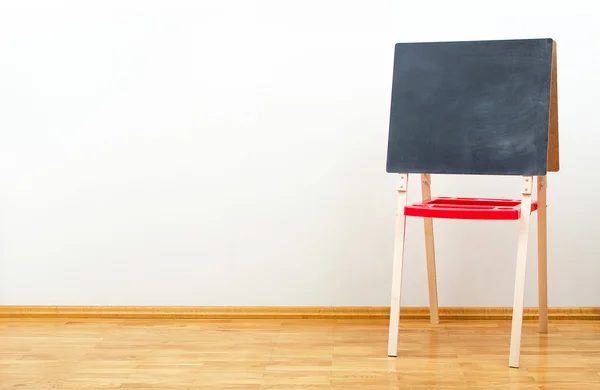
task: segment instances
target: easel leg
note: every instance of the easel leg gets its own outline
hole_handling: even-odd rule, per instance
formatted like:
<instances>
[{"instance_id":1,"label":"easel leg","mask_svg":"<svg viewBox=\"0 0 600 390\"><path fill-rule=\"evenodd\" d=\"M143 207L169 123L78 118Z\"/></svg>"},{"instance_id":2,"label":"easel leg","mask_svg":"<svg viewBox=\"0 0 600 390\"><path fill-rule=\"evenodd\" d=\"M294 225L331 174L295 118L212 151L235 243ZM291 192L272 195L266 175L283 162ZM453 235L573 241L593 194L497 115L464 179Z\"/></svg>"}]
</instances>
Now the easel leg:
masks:
<instances>
[{"instance_id":1,"label":"easel leg","mask_svg":"<svg viewBox=\"0 0 600 390\"><path fill-rule=\"evenodd\" d=\"M432 218L424 218L424 226L426 250L427 272L428 280L430 315L430 320L432 324L439 324L438 298L437 289L436 267L435 258L435 251L433 231L433 222ZM431 176L428 174L421 174L422 200L425 201L431 199Z\"/></svg>"},{"instance_id":2,"label":"easel leg","mask_svg":"<svg viewBox=\"0 0 600 390\"><path fill-rule=\"evenodd\" d=\"M401 286L405 239L406 218L404 211L407 201L408 174L400 174L400 181L398 189L397 202L397 210L395 236L391 299L388 346L388 356L397 356L400 313L401 291Z\"/></svg>"},{"instance_id":3,"label":"easel leg","mask_svg":"<svg viewBox=\"0 0 600 390\"><path fill-rule=\"evenodd\" d=\"M544 176L538 177L537 190L538 208L537 212L538 248L538 288L539 310L539 333L548 333L548 314L547 291L547 205L546 200L547 178Z\"/></svg>"},{"instance_id":4,"label":"easel leg","mask_svg":"<svg viewBox=\"0 0 600 390\"><path fill-rule=\"evenodd\" d=\"M519 367L521 340L523 317L526 268L527 256L527 249L529 230L529 226L531 211L531 197L533 182L533 177L524 177L522 184L522 194L521 211L519 223L519 233L517 254L515 284L514 295L512 323L510 346L510 351L509 366L515 368Z\"/></svg>"}]
</instances>

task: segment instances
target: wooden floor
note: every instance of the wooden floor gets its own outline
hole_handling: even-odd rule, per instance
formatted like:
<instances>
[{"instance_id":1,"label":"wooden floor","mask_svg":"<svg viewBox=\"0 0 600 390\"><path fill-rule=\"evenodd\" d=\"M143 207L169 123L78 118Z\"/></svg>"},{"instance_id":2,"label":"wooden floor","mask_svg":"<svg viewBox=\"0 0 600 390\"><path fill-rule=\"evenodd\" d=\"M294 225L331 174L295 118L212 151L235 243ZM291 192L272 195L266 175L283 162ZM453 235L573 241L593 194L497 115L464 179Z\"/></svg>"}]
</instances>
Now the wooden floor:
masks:
<instances>
[{"instance_id":1,"label":"wooden floor","mask_svg":"<svg viewBox=\"0 0 600 390\"><path fill-rule=\"evenodd\" d=\"M549 335L538 335L535 322L527 321L524 326L521 369L508 369L510 321L446 322L434 326L425 321L404 321L401 325L399 358L387 358L387 322L376 320L92 320L48 320L0 319L0 389L111 388L210 389L361 389L373 390L394 389L600 389L600 321L551 322Z\"/></svg>"}]
</instances>

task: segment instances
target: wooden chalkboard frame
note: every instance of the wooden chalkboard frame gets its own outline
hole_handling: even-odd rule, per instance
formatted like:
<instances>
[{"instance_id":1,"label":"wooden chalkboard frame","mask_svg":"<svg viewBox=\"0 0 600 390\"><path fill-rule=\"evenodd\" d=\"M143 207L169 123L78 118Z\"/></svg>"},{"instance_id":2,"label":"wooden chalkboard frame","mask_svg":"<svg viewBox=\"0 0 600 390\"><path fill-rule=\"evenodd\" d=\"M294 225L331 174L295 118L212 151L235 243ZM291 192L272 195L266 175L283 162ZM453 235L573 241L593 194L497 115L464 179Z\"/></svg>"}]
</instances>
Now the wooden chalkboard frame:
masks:
<instances>
[{"instance_id":1,"label":"wooden chalkboard frame","mask_svg":"<svg viewBox=\"0 0 600 390\"><path fill-rule=\"evenodd\" d=\"M558 75L557 66L557 46L556 41L553 41L551 87L549 131L548 142L548 172L557 172L560 170L559 153L559 133L558 110L558 86L557 73Z\"/></svg>"},{"instance_id":2,"label":"wooden chalkboard frame","mask_svg":"<svg viewBox=\"0 0 600 390\"><path fill-rule=\"evenodd\" d=\"M519 368L521 337L523 318L526 267L530 217L532 211L537 210L538 262L539 333L548 333L547 274L547 172L558 172L560 168L559 158L558 113L557 44L552 40L552 56L547 155L547 171L542 175L523 175L521 182L521 197L518 217L519 229L514 290L513 313L510 343L509 367ZM388 346L388 356L397 356L398 350L401 287L406 231L406 216L409 175L420 174L422 201L418 206L427 205L432 198L431 191L431 172L396 172L400 179L397 190L396 232L395 236ZM439 324L439 315L433 229L433 217L424 217L424 226L429 296L430 318L432 323ZM537 192L537 200L532 199L533 192ZM457 207L455 214L459 215L461 210Z\"/></svg>"}]
</instances>

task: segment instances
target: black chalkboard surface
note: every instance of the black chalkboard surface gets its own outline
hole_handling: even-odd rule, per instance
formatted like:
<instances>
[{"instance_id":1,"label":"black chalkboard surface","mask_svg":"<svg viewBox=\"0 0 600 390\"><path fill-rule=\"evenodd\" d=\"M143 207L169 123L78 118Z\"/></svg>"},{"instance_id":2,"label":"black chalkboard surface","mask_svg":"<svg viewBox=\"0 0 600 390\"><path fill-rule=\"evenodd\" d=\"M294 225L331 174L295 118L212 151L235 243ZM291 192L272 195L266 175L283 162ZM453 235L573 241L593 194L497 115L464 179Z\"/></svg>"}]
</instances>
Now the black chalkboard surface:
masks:
<instances>
[{"instance_id":1,"label":"black chalkboard surface","mask_svg":"<svg viewBox=\"0 0 600 390\"><path fill-rule=\"evenodd\" d=\"M520 39L514 40L447 42L397 43L395 49L386 171L392 173L423 173L544 176L547 172L553 55L553 39Z\"/></svg>"}]
</instances>

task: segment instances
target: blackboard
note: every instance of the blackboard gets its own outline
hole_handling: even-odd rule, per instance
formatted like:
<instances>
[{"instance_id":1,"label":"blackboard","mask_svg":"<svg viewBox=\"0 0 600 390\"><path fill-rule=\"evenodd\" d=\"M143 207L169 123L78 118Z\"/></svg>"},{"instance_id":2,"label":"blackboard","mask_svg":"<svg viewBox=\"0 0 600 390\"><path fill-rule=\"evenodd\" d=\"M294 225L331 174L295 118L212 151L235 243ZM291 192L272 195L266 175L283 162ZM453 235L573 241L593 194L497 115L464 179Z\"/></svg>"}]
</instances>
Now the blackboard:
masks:
<instances>
[{"instance_id":1,"label":"blackboard","mask_svg":"<svg viewBox=\"0 0 600 390\"><path fill-rule=\"evenodd\" d=\"M553 56L555 48L553 39L512 39L514 40L401 43L395 45L386 171L392 173L428 173L497 175L523 175L542 176L547 173L551 96L553 88Z\"/></svg>"}]
</instances>

